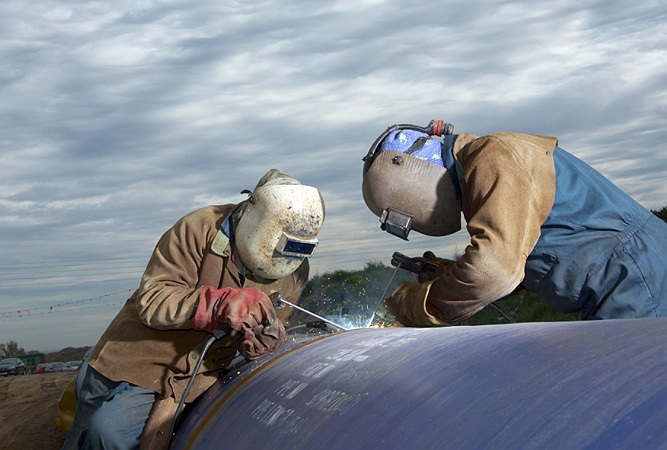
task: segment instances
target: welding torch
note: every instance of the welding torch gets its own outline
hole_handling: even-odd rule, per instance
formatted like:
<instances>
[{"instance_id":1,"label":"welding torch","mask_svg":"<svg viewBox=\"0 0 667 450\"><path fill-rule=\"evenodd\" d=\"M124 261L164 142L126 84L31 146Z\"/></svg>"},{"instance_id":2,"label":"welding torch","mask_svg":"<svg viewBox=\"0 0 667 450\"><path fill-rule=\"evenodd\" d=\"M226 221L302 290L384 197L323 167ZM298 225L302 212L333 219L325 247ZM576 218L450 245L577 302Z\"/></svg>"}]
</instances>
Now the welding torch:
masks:
<instances>
[{"instance_id":1,"label":"welding torch","mask_svg":"<svg viewBox=\"0 0 667 450\"><path fill-rule=\"evenodd\" d=\"M391 263L392 265L424 277L424 278L431 279L438 275L441 271L447 267L447 265L435 260L430 259L423 257L409 257L399 252L394 252L392 256Z\"/></svg>"}]
</instances>

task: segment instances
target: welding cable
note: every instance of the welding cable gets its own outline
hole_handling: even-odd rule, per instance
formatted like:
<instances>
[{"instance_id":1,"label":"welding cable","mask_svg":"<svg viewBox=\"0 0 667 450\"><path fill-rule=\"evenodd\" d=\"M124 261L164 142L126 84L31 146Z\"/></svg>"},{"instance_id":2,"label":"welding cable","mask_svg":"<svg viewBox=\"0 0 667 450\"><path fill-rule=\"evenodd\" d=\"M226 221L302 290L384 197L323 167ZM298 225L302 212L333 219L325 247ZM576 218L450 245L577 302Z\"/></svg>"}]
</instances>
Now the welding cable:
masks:
<instances>
[{"instance_id":1,"label":"welding cable","mask_svg":"<svg viewBox=\"0 0 667 450\"><path fill-rule=\"evenodd\" d=\"M192 375L189 381L175 412L170 428L169 437L169 442L173 436L175 428L184 407L185 401L188 395L206 354L213 343L218 340L230 334L232 330L231 326L227 322L219 327L213 330L213 335L207 340L196 364Z\"/></svg>"}]
</instances>

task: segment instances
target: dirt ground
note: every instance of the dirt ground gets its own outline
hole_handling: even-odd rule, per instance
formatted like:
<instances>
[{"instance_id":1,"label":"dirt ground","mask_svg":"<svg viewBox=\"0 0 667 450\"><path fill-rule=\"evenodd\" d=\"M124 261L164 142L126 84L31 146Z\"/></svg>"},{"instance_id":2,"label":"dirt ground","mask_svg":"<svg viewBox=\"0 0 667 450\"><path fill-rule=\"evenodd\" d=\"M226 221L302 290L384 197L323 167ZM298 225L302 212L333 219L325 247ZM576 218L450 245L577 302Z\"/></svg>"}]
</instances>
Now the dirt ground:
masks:
<instances>
[{"instance_id":1,"label":"dirt ground","mask_svg":"<svg viewBox=\"0 0 667 450\"><path fill-rule=\"evenodd\" d=\"M43 449L48 450L61 448L65 437L64 432L56 426L55 420L58 415L58 402L63 391L67 385L77 374L71 373L52 373L40 375L12 376L0 377L0 449Z\"/></svg>"}]
</instances>

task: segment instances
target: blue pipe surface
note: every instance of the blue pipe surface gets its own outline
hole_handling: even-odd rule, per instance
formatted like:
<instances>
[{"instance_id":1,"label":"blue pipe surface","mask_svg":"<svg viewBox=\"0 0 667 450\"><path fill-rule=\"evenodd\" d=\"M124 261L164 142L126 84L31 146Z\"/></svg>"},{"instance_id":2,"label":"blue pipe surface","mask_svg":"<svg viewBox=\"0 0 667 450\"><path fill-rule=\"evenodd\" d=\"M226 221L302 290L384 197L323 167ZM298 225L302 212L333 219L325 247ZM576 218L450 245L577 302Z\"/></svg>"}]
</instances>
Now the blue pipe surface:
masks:
<instances>
[{"instance_id":1,"label":"blue pipe surface","mask_svg":"<svg viewBox=\"0 0 667 450\"><path fill-rule=\"evenodd\" d=\"M427 449L440 448L463 449L603 449L620 448L667 448L667 318L428 328L376 328L355 330L286 344L277 352L221 379L189 409L173 441L172 448L216 449L221 448L252 449Z\"/></svg>"}]
</instances>

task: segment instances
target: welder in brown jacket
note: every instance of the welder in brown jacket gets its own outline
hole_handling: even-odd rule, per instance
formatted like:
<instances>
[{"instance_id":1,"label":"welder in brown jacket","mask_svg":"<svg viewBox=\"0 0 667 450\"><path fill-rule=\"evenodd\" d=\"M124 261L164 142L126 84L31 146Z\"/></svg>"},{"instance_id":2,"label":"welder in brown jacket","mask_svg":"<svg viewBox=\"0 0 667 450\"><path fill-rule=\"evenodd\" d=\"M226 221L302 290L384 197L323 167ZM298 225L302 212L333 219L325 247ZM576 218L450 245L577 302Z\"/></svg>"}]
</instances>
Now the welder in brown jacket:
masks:
<instances>
[{"instance_id":1,"label":"welder in brown jacket","mask_svg":"<svg viewBox=\"0 0 667 450\"><path fill-rule=\"evenodd\" d=\"M434 120L427 126L393 125L377 138L364 159L362 192L366 204L381 220L381 228L406 240L411 229L428 236L445 236L460 230L462 212L471 241L458 261L440 261L443 268L434 278L417 283L401 283L384 303L402 324L413 326L433 326L454 324L470 316L492 302L508 295L520 286L537 293L556 310L566 313L579 313L583 319L607 319L667 316L667 225L588 165L559 147L557 138L516 133L496 133L480 137L467 133L453 134L453 125ZM423 256L436 260L430 251Z\"/></svg>"},{"instance_id":2,"label":"welder in brown jacket","mask_svg":"<svg viewBox=\"0 0 667 450\"><path fill-rule=\"evenodd\" d=\"M194 400L213 384L238 351L248 359L256 359L275 349L285 339L285 330L268 296L277 292L287 299L296 302L308 277L308 258L317 245L317 234L324 220L324 203L317 188L303 185L288 175L273 169L262 178L247 200L237 205L210 206L194 211L181 219L159 239L138 287L104 333L92 352L79 394L76 415L64 448L138 448L143 429L142 446L149 442L167 445L170 421L191 377L196 376L186 402ZM231 334L215 342L208 350L197 374L192 374L204 346L214 329L228 323L233 330Z\"/></svg>"}]
</instances>

